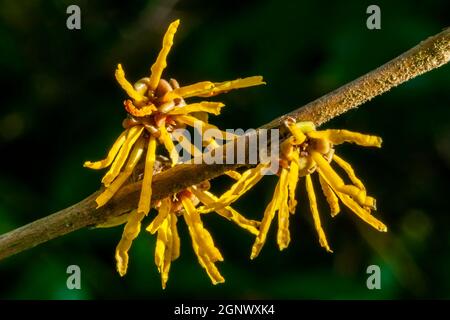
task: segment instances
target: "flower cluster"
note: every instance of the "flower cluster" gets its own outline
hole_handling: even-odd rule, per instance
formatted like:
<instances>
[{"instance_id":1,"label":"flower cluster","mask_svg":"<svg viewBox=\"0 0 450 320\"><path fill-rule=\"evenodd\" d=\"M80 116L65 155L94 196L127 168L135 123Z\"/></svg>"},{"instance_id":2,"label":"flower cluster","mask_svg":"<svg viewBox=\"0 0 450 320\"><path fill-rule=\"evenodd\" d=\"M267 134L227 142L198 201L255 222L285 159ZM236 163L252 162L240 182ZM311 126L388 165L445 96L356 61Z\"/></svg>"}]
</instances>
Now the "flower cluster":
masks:
<instances>
[{"instance_id":1,"label":"flower cluster","mask_svg":"<svg viewBox=\"0 0 450 320\"><path fill-rule=\"evenodd\" d=\"M152 204L152 180L154 173L179 164L179 156L174 144L174 129L192 127L199 123L205 129L218 129L209 122L205 114L218 115L224 105L219 102L204 101L188 103L184 100L193 97L210 97L236 89L264 84L262 77L257 76L217 83L206 81L181 87L175 79L166 80L161 77L167 64L166 60L179 24L179 20L171 23L163 39L162 49L152 67L150 76L142 78L133 85L127 81L122 67L119 63L115 75L116 79L129 97L124 102L127 118L122 122L125 130L116 140L105 159L94 162L87 161L83 166L93 169L110 168L101 180L104 188L96 200L98 207L106 205L125 184L137 174L142 183L139 201L135 209L124 215L112 218L100 227L107 227L126 224L115 254L117 269L121 276L126 275L129 258L128 253L134 240L140 233L142 221L148 214L153 206L158 212L146 229L150 234L157 234L155 254L155 263L161 275L162 287L166 287L171 263L180 256L180 242L177 226L180 216L184 219L192 240L192 245L201 266L205 269L213 284L225 281L214 263L224 260L210 233L205 229L201 219L201 215L213 212L233 222L256 236L250 259L257 257L265 243L270 226L276 214L278 218L277 242L281 251L288 247L290 240L289 219L296 209L296 190L299 179L304 177L312 215L321 246L332 252L321 225L314 188L312 182L312 175L317 171L320 184L333 216L340 212L339 200L360 218L380 231L386 231L387 227L370 213L376 207L375 199L367 194L365 187L355 174L350 164L334 153L334 146L347 142L369 147L381 147L381 138L343 130L328 130L318 131L312 122L296 122L291 118L284 123L289 136L281 143L279 159L269 161L279 161L278 182L272 199L265 210L261 221L249 220L230 206L260 181L267 170L272 167L270 162L265 162L243 172L230 171L225 173L236 181L220 198L209 192L210 182L205 181ZM347 185L330 164L335 163L345 171L352 183ZM183 148L192 151L196 147L184 140ZM214 148L219 145L214 139L209 139L206 143ZM162 156L160 149L169 155L170 160Z\"/></svg>"}]
</instances>

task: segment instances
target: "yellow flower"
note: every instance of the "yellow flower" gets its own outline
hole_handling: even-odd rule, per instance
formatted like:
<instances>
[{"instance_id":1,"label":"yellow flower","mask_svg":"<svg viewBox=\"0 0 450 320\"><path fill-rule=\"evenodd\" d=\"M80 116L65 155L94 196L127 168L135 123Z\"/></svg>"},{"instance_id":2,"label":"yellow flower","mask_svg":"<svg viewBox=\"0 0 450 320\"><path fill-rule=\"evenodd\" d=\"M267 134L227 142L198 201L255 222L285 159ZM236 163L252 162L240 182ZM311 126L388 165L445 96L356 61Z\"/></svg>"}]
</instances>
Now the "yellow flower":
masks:
<instances>
[{"instance_id":1,"label":"yellow flower","mask_svg":"<svg viewBox=\"0 0 450 320\"><path fill-rule=\"evenodd\" d=\"M386 232L388 228L371 214L371 210L376 209L376 203L374 198L367 195L365 187L355 174L350 164L334 153L334 145L350 142L367 147L381 147L381 138L344 130L330 130L316 131L313 123L287 121L286 125L291 135L280 145L280 164L279 179L272 199L265 210L258 234L252 248L251 259L257 257L265 242L269 228L276 214L278 215L278 225L277 242L280 250L286 249L290 242L289 221L290 214L295 213L296 201L295 193L299 178L305 177L305 185L315 228L318 234L320 245L328 251L332 252L321 225L316 198L311 176L314 172L318 172L321 188L330 207L332 217L340 212L339 200L365 222L380 231ZM261 171L269 167L268 163L262 163L257 166L244 172L239 180L213 204L200 207L199 212L208 212L228 206L253 187L262 177ZM346 172L352 184L346 184L329 164L333 161Z\"/></svg>"},{"instance_id":2,"label":"yellow flower","mask_svg":"<svg viewBox=\"0 0 450 320\"><path fill-rule=\"evenodd\" d=\"M210 234L204 227L196 206L200 202L207 205L217 201L216 197L208 191L204 182L202 185L194 186L183 191L174 196L163 199L159 204L158 213L146 230L152 234L157 233L157 238L155 252L155 263L161 275L162 287L166 288L171 262L178 258L180 254L180 241L177 228L178 216L183 216L186 223L192 240L192 244L201 266L205 269L213 284L223 283L224 279L216 267L215 262L223 261L222 255L216 247ZM141 217L135 209L131 214L124 229L123 235L116 249L117 269L122 276L126 274L128 263L128 252L133 241L139 233ZM217 210L218 214L234 222L243 228L254 234L258 234L259 222L247 219L230 206Z\"/></svg>"},{"instance_id":3,"label":"yellow flower","mask_svg":"<svg viewBox=\"0 0 450 320\"><path fill-rule=\"evenodd\" d=\"M209 97L235 89L264 84L261 76L257 76L217 83L205 81L182 87L173 79L167 81L161 77L164 70L167 65L167 56L173 44L173 39L179 25L179 19L171 23L163 39L162 48L155 62L152 66L150 77L144 77L133 85L127 81L123 67L119 64L115 73L116 80L131 98L124 101L125 108L128 113L128 117L123 124L126 129L115 142L104 160L94 162L86 161L84 166L93 169L103 169L109 167L109 171L105 175L102 180L105 190L96 200L98 207L105 205L128 179L145 153L145 168L141 194L137 210L140 216L145 216L150 210L152 174L157 144L162 144L170 155L173 165L178 162L178 156L173 143L171 133L175 128L182 128L186 126L194 126L195 121L205 128L217 128L195 116L199 113L210 113L215 115L219 114L224 104L217 102L204 101L187 104L184 99L192 97Z\"/></svg>"},{"instance_id":4,"label":"yellow flower","mask_svg":"<svg viewBox=\"0 0 450 320\"><path fill-rule=\"evenodd\" d=\"M257 76L217 83L206 81L182 87L173 78L168 81L162 78L162 74L167 65L167 56L173 44L173 39L179 25L179 19L171 23L163 39L162 48L155 62L152 66L150 76L142 78L133 85L127 80L121 64L117 67L115 74L116 80L130 97L123 102L128 115L123 124L125 130L117 139L104 160L94 162L86 161L84 166L95 170L109 168L102 180L105 189L96 199L97 207L105 206L136 170L138 164L143 162L144 169L141 193L136 210L126 215L114 218L102 225L102 227L114 226L126 222L122 238L116 251L117 269L122 277L126 272L128 261L128 252L133 241L140 232L141 222L150 210L152 191L151 186L158 144L162 144L169 154L173 166L179 161L172 137L172 131L177 128L199 124L205 129L212 128L217 129L200 115L205 114L219 114L224 104L217 102L203 101L191 103L186 103L185 99L192 97L209 97L228 92L229 90L264 84L262 77ZM176 217L172 214L163 221L158 235L157 256L157 265L163 275L163 284L170 265L170 258L163 251L171 252L172 261L178 256L177 251L179 246L175 229ZM211 261L217 261L218 256L200 256L206 231L199 227L196 213L191 210L185 218L188 224L197 227L191 229L195 249L201 262L212 276L216 274L211 266ZM223 208L218 212L254 233L258 232L253 224L247 225L248 221L230 208ZM188 141L184 141L183 147L192 151L195 147ZM214 196L202 193L205 203L209 203ZM236 172L230 170L227 174L236 179L241 176ZM188 201L182 197L183 206L192 209ZM213 282L221 282L221 278L215 276ZM161 206L165 211L167 206Z\"/></svg>"}]
</instances>

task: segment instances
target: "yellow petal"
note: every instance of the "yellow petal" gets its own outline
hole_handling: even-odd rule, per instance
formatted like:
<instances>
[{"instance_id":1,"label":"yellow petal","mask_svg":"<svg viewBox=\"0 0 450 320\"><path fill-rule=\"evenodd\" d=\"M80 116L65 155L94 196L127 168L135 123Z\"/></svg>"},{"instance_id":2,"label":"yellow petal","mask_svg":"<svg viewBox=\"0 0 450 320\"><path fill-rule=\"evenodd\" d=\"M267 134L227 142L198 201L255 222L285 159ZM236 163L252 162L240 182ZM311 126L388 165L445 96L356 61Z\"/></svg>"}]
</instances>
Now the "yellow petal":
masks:
<instances>
[{"instance_id":1,"label":"yellow petal","mask_svg":"<svg viewBox=\"0 0 450 320\"><path fill-rule=\"evenodd\" d=\"M123 172L121 172L113 182L113 183L108 186L96 199L97 207L98 208L106 204L129 178L140 159L144 151L144 141L141 137L136 143L130 155L127 163Z\"/></svg>"},{"instance_id":2,"label":"yellow petal","mask_svg":"<svg viewBox=\"0 0 450 320\"><path fill-rule=\"evenodd\" d=\"M257 221L248 219L243 216L237 211L228 205L227 207L217 210L217 213L223 217L234 222L239 226L253 234L257 235L259 231L258 228L260 223ZM202 190L198 190L197 188L193 187L189 189L194 193L194 194L203 204L208 205L213 204L218 201L218 198L210 192Z\"/></svg>"},{"instance_id":3,"label":"yellow petal","mask_svg":"<svg viewBox=\"0 0 450 320\"><path fill-rule=\"evenodd\" d=\"M116 257L117 270L121 277L125 275L127 271L129 257L128 256L128 252L131 247L133 241L138 235L140 231L141 223L142 218L143 220L143 215L137 212L138 211L133 211L130 215L129 219L126 225L125 225L121 240L119 242L116 248L115 259Z\"/></svg>"},{"instance_id":4,"label":"yellow petal","mask_svg":"<svg viewBox=\"0 0 450 320\"><path fill-rule=\"evenodd\" d=\"M145 162L144 176L143 179L141 193L138 205L138 212L144 213L146 216L150 210L151 199L152 193L152 185L153 169L155 161L156 155L156 140L151 134L150 136L147 151Z\"/></svg>"},{"instance_id":5,"label":"yellow petal","mask_svg":"<svg viewBox=\"0 0 450 320\"><path fill-rule=\"evenodd\" d=\"M287 248L290 242L289 222L289 218L290 214L289 215L288 198L288 176L289 170L282 168L280 175L280 189L281 197L279 202L278 219L278 223L277 242L280 250Z\"/></svg>"},{"instance_id":6,"label":"yellow petal","mask_svg":"<svg viewBox=\"0 0 450 320\"><path fill-rule=\"evenodd\" d=\"M185 124L192 127L201 127L203 131L204 130L212 129L219 130L216 126L213 125L200 120L199 119L189 115L179 115L174 119L177 121Z\"/></svg>"},{"instance_id":7,"label":"yellow petal","mask_svg":"<svg viewBox=\"0 0 450 320\"><path fill-rule=\"evenodd\" d=\"M204 102L195 103L176 108L170 111L168 114L173 115L188 114L194 112L205 112L210 113L215 115L219 115L221 110L221 108L225 106L223 103L218 102L214 102L202 101Z\"/></svg>"},{"instance_id":8,"label":"yellow petal","mask_svg":"<svg viewBox=\"0 0 450 320\"><path fill-rule=\"evenodd\" d=\"M120 86L125 90L129 97L138 102L144 101L145 97L135 90L133 86L126 80L125 73L123 69L121 64L118 64L117 68L115 72L115 77Z\"/></svg>"},{"instance_id":9,"label":"yellow petal","mask_svg":"<svg viewBox=\"0 0 450 320\"><path fill-rule=\"evenodd\" d=\"M351 165L335 154L333 156L333 160L346 172L353 184L357 187L362 190L365 190L365 187L362 182L356 175Z\"/></svg>"},{"instance_id":10,"label":"yellow petal","mask_svg":"<svg viewBox=\"0 0 450 320\"><path fill-rule=\"evenodd\" d=\"M149 90L154 91L157 87L159 83L162 73L167 65L166 60L172 46L174 37L180 22L180 20L176 20L170 24L165 34L163 39L162 48L155 62L151 68L151 75L149 81Z\"/></svg>"},{"instance_id":11,"label":"yellow petal","mask_svg":"<svg viewBox=\"0 0 450 320\"><path fill-rule=\"evenodd\" d=\"M319 179L322 190L325 196L330 208L332 218L333 217L334 217L340 212L340 208L338 200L338 198L334 192L328 184L322 177L323 176L319 175Z\"/></svg>"},{"instance_id":12,"label":"yellow petal","mask_svg":"<svg viewBox=\"0 0 450 320\"><path fill-rule=\"evenodd\" d=\"M289 212L293 214L295 213L295 209L297 204L296 197L296 188L298 183L299 177L299 168L298 163L299 153L297 152L293 152L292 155L293 159L290 163L289 173L287 178L288 182L289 204Z\"/></svg>"},{"instance_id":13,"label":"yellow petal","mask_svg":"<svg viewBox=\"0 0 450 320\"><path fill-rule=\"evenodd\" d=\"M199 208L199 212L204 213L215 211L219 209L227 207L238 199L260 181L263 176L260 171L268 166L265 164L259 164L259 165L243 172L239 180L238 180L232 185L230 189L220 196L218 200L214 203L201 208Z\"/></svg>"},{"instance_id":14,"label":"yellow petal","mask_svg":"<svg viewBox=\"0 0 450 320\"><path fill-rule=\"evenodd\" d=\"M214 83L213 83L209 81L202 81L204 82L199 82L194 84L178 88L168 92L165 94L162 100L166 102L178 98L188 98L194 96L195 96L199 93L209 90L214 87Z\"/></svg>"},{"instance_id":15,"label":"yellow petal","mask_svg":"<svg viewBox=\"0 0 450 320\"><path fill-rule=\"evenodd\" d=\"M170 198L164 198L161 202L161 204L158 210L158 214L157 215L146 229L146 231L150 232L151 234L155 233L166 218L169 213L170 213L171 209L172 202L171 202Z\"/></svg>"},{"instance_id":16,"label":"yellow petal","mask_svg":"<svg viewBox=\"0 0 450 320\"><path fill-rule=\"evenodd\" d=\"M172 258L172 249L173 239L171 225L171 215L166 217L166 218L159 228L157 238L155 252L155 263L161 275L162 288L165 289L171 264Z\"/></svg>"},{"instance_id":17,"label":"yellow petal","mask_svg":"<svg viewBox=\"0 0 450 320\"><path fill-rule=\"evenodd\" d=\"M180 240L177 228L177 218L175 214L171 214L171 228L173 240L172 255L171 260L172 258L172 261L176 260L180 255Z\"/></svg>"},{"instance_id":18,"label":"yellow petal","mask_svg":"<svg viewBox=\"0 0 450 320\"><path fill-rule=\"evenodd\" d=\"M202 97L209 97L217 95L221 93L227 92L234 89L238 89L248 87L265 84L263 77L259 76L253 76L251 77L247 77L242 79L238 79L230 81L227 81L219 83L214 83L213 87L202 92L197 94L197 96Z\"/></svg>"},{"instance_id":19,"label":"yellow petal","mask_svg":"<svg viewBox=\"0 0 450 320\"><path fill-rule=\"evenodd\" d=\"M129 129L127 134L126 139L107 173L103 176L102 182L107 188L119 174L129 155L130 151L135 143L141 135L143 131L144 127L142 126L134 126Z\"/></svg>"},{"instance_id":20,"label":"yellow petal","mask_svg":"<svg viewBox=\"0 0 450 320\"><path fill-rule=\"evenodd\" d=\"M185 197L181 197L182 203L185 210L184 218L188 227L192 241L194 250L198 258L200 265L205 269L213 284L222 283L224 279L213 262L224 260L223 259L220 253L213 243L212 238L208 232L204 229L198 214L190 200Z\"/></svg>"},{"instance_id":21,"label":"yellow petal","mask_svg":"<svg viewBox=\"0 0 450 320\"><path fill-rule=\"evenodd\" d=\"M161 140L170 156L172 162L172 166L174 166L177 162L178 164L179 157L178 152L177 152L173 142L169 133L168 133L166 128L164 124L159 127L160 132L160 136L159 139Z\"/></svg>"},{"instance_id":22,"label":"yellow petal","mask_svg":"<svg viewBox=\"0 0 450 320\"><path fill-rule=\"evenodd\" d=\"M299 145L303 143L306 139L306 136L298 126L294 123L292 124L290 124L287 126L292 135L295 137L294 143L295 145Z\"/></svg>"},{"instance_id":23,"label":"yellow petal","mask_svg":"<svg viewBox=\"0 0 450 320\"><path fill-rule=\"evenodd\" d=\"M333 144L341 144L345 142L351 142L362 146L373 147L381 147L382 140L380 137L376 136L367 135L359 133L346 130L341 130L327 129L329 130L313 131L306 133L310 138L330 140Z\"/></svg>"},{"instance_id":24,"label":"yellow petal","mask_svg":"<svg viewBox=\"0 0 450 320\"><path fill-rule=\"evenodd\" d=\"M313 219L316 230L318 234L319 238L320 245L324 248L329 252L333 252L332 251L329 246L327 241L326 236L322 228L319 213L317 208L317 204L314 190L312 182L310 175L306 175L306 188L308 196Z\"/></svg>"},{"instance_id":25,"label":"yellow petal","mask_svg":"<svg viewBox=\"0 0 450 320\"><path fill-rule=\"evenodd\" d=\"M281 190L280 185L281 178L278 182L272 199L266 208L264 214L262 221L261 221L259 234L258 234L252 247L251 254L251 259L256 258L259 254L266 240L268 231L276 212L279 208L279 206L282 196L282 192L285 190Z\"/></svg>"},{"instance_id":26,"label":"yellow petal","mask_svg":"<svg viewBox=\"0 0 450 320\"><path fill-rule=\"evenodd\" d=\"M345 185L344 181L342 180L332 168L328 162L324 159L323 155L315 151L311 151L311 156L320 169L320 173L321 173L323 177L332 188L338 191L349 195L353 197L359 204L364 204L366 200L366 193L365 189L361 189L355 186L351 185Z\"/></svg>"},{"instance_id":27,"label":"yellow petal","mask_svg":"<svg viewBox=\"0 0 450 320\"><path fill-rule=\"evenodd\" d=\"M223 258L219 250L215 247L211 236L208 231L204 227L199 214L190 199L182 196L181 198L182 204L186 212L184 215L186 219L187 224L191 227L196 236L197 243L199 246L200 250L204 251L210 258L213 262L218 261L223 261Z\"/></svg>"},{"instance_id":28,"label":"yellow petal","mask_svg":"<svg viewBox=\"0 0 450 320\"><path fill-rule=\"evenodd\" d=\"M383 232L387 232L387 228L385 224L380 221L373 216L368 211L364 209L355 201L352 198L345 194L338 192L336 192L338 196L345 205L364 221L379 231Z\"/></svg>"},{"instance_id":29,"label":"yellow petal","mask_svg":"<svg viewBox=\"0 0 450 320\"><path fill-rule=\"evenodd\" d=\"M105 222L95 225L95 228L109 228L121 225L127 222L131 213L132 212L129 212L108 218Z\"/></svg>"},{"instance_id":30,"label":"yellow petal","mask_svg":"<svg viewBox=\"0 0 450 320\"><path fill-rule=\"evenodd\" d=\"M128 130L124 130L126 131L122 132L113 145L109 151L107 156L105 159L98 161L95 162L87 161L84 163L84 167L87 167L91 169L95 169L96 170L105 168L109 166L113 161L122 146L126 140Z\"/></svg>"}]
</instances>

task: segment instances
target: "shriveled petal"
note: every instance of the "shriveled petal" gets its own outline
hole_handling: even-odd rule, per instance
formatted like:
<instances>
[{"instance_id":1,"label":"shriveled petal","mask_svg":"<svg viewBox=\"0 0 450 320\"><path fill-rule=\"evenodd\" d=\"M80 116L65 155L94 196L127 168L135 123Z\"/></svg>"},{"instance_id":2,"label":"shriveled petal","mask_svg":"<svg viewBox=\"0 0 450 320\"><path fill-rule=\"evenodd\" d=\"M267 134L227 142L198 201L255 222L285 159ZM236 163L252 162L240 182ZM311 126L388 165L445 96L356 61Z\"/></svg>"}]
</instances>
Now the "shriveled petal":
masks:
<instances>
[{"instance_id":1,"label":"shriveled petal","mask_svg":"<svg viewBox=\"0 0 450 320\"><path fill-rule=\"evenodd\" d=\"M256 235L258 234L259 230L258 230L260 223L259 221L248 219L243 216L237 211L231 207L229 206L219 209L216 212L220 215L232 221L244 229ZM213 204L218 201L218 198L209 191L200 190L194 187L190 189L194 194L203 204L208 205Z\"/></svg>"},{"instance_id":2,"label":"shriveled petal","mask_svg":"<svg viewBox=\"0 0 450 320\"><path fill-rule=\"evenodd\" d=\"M129 97L138 102L144 101L145 97L137 91L134 88L127 80L125 76L125 73L123 69L121 64L118 64L117 68L115 72L115 77L120 86L125 90Z\"/></svg>"},{"instance_id":3,"label":"shriveled petal","mask_svg":"<svg viewBox=\"0 0 450 320\"><path fill-rule=\"evenodd\" d=\"M289 215L288 198L288 182L289 184L288 178L289 170L282 168L280 175L280 181L279 179L281 197L279 202L278 219L278 223L277 242L280 250L287 248L290 242L289 221L290 213Z\"/></svg>"},{"instance_id":4,"label":"shriveled petal","mask_svg":"<svg viewBox=\"0 0 450 320\"><path fill-rule=\"evenodd\" d=\"M323 176L319 175L319 179L322 190L325 196L330 208L331 214L332 217L336 216L340 211L340 207L339 205L338 198L332 189L328 184L322 177Z\"/></svg>"},{"instance_id":5,"label":"shriveled petal","mask_svg":"<svg viewBox=\"0 0 450 320\"><path fill-rule=\"evenodd\" d=\"M126 225L125 225L121 240L119 242L116 248L115 256L116 260L117 270L121 277L125 275L127 271L129 257L128 256L128 252L131 247L133 241L138 235L140 231L141 225L141 220L143 219L144 215L134 210L130 215L129 219Z\"/></svg>"},{"instance_id":6,"label":"shriveled petal","mask_svg":"<svg viewBox=\"0 0 450 320\"><path fill-rule=\"evenodd\" d=\"M167 216L170 212L172 203L169 197L168 198L164 198L161 202L161 204L158 210L158 214L157 215L146 229L146 231L150 232L151 234L155 233L166 218Z\"/></svg>"},{"instance_id":7,"label":"shriveled petal","mask_svg":"<svg viewBox=\"0 0 450 320\"><path fill-rule=\"evenodd\" d=\"M168 114L172 115L176 115L187 114L195 112L205 112L210 113L215 115L219 115L221 110L221 108L225 106L223 103L218 102L214 102L202 101L204 102L195 103L176 108L170 111Z\"/></svg>"},{"instance_id":8,"label":"shriveled petal","mask_svg":"<svg viewBox=\"0 0 450 320\"><path fill-rule=\"evenodd\" d=\"M313 219L316 230L318 234L319 240L320 245L324 248L329 252L333 252L330 248L321 224L319 213L318 211L316 198L311 178L310 174L305 177L306 181L306 188L308 196Z\"/></svg>"},{"instance_id":9,"label":"shriveled petal","mask_svg":"<svg viewBox=\"0 0 450 320\"><path fill-rule=\"evenodd\" d=\"M113 161L122 146L126 140L128 129L124 131L123 131L114 143L110 150L109 151L107 156L105 159L98 161L95 162L87 161L84 163L84 167L85 167L96 170L105 168L109 166Z\"/></svg>"},{"instance_id":10,"label":"shriveled petal","mask_svg":"<svg viewBox=\"0 0 450 320\"><path fill-rule=\"evenodd\" d=\"M130 151L135 143L141 135L144 129L144 126L132 126L128 131L126 136L126 140L125 140L109 170L104 176L102 182L107 188L114 180L119 174L129 155Z\"/></svg>"},{"instance_id":11,"label":"shriveled petal","mask_svg":"<svg viewBox=\"0 0 450 320\"><path fill-rule=\"evenodd\" d=\"M345 142L349 142L368 147L381 147L382 139L377 136L367 135L359 133L346 130L326 129L328 130L314 131L308 132L307 134L310 138L321 139L326 139L330 141L334 144L341 144Z\"/></svg>"},{"instance_id":12,"label":"shriveled petal","mask_svg":"<svg viewBox=\"0 0 450 320\"><path fill-rule=\"evenodd\" d=\"M151 199L152 193L152 181L154 164L156 159L156 139L151 135L150 135L148 144L146 157L145 162L144 176L142 184L141 193L138 205L138 212L144 213L146 216L150 210Z\"/></svg>"},{"instance_id":13,"label":"shriveled petal","mask_svg":"<svg viewBox=\"0 0 450 320\"><path fill-rule=\"evenodd\" d=\"M106 204L114 195L127 180L129 178L140 159L144 151L144 141L142 137L136 143L130 155L127 163L124 170L117 177L96 199L97 207L98 208Z\"/></svg>"},{"instance_id":14,"label":"shriveled petal","mask_svg":"<svg viewBox=\"0 0 450 320\"><path fill-rule=\"evenodd\" d=\"M167 61L166 60L172 46L174 37L180 22L180 20L176 20L170 24L165 34L163 39L162 48L155 62L151 68L151 73L148 86L151 91L155 91L159 83L162 74L167 65Z\"/></svg>"}]
</instances>

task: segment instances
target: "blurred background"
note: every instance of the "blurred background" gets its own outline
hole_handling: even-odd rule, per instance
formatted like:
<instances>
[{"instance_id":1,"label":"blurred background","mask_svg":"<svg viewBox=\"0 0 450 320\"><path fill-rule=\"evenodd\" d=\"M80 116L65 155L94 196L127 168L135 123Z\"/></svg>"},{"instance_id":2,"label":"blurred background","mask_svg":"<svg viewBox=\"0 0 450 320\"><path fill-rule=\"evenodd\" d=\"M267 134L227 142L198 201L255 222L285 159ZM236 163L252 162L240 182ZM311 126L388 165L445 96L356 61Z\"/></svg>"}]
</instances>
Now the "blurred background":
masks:
<instances>
[{"instance_id":1,"label":"blurred background","mask_svg":"<svg viewBox=\"0 0 450 320\"><path fill-rule=\"evenodd\" d=\"M381 9L381 30L368 30L366 9L373 1L339 1L329 2L284 0L218 1L135 0L129 1L1 1L0 5L0 86L3 98L0 110L0 234L6 232L78 202L99 188L102 173L82 168L83 161L102 158L122 129L124 93L113 79L117 62L123 63L129 79L137 79L146 75L160 48L162 36L170 21L180 18L181 23L165 74L187 84L203 80L220 81L254 75L264 75L267 86L233 91L215 100L227 103L223 114L210 120L222 128L255 128L346 83L386 62L449 25L449 1L376 1ZM351 163L371 194L378 199L378 217L389 226L388 234L378 233L346 210L333 220L323 198L319 200L323 225L334 253L329 255L320 247L312 224L304 188L300 187L298 212L291 220L292 241L288 249L280 253L276 246L276 222L272 226L268 241L259 257L251 262L249 256L254 237L217 215L207 215L203 220L226 259L217 265L226 279L225 284L214 286L197 262L184 221L180 220L181 256L172 266L167 289L162 291L159 275L153 261L155 237L143 231L131 249L128 275L123 279L115 272L114 251L123 228L80 230L0 262L0 299L213 298L356 299L450 298L450 215L448 195L450 171L450 64L411 81L326 124L325 128L341 128L383 136L383 149L375 150L348 145L339 146L338 152ZM259 219L271 197L277 178L268 177L235 206L246 216ZM82 290L66 289L66 267L73 264L79 265L82 272ZM381 290L368 290L366 268L373 263L381 267ZM81 7L81 30L68 30L66 9L71 3ZM229 179L217 179L216 190L224 190L230 183Z\"/></svg>"}]
</instances>

